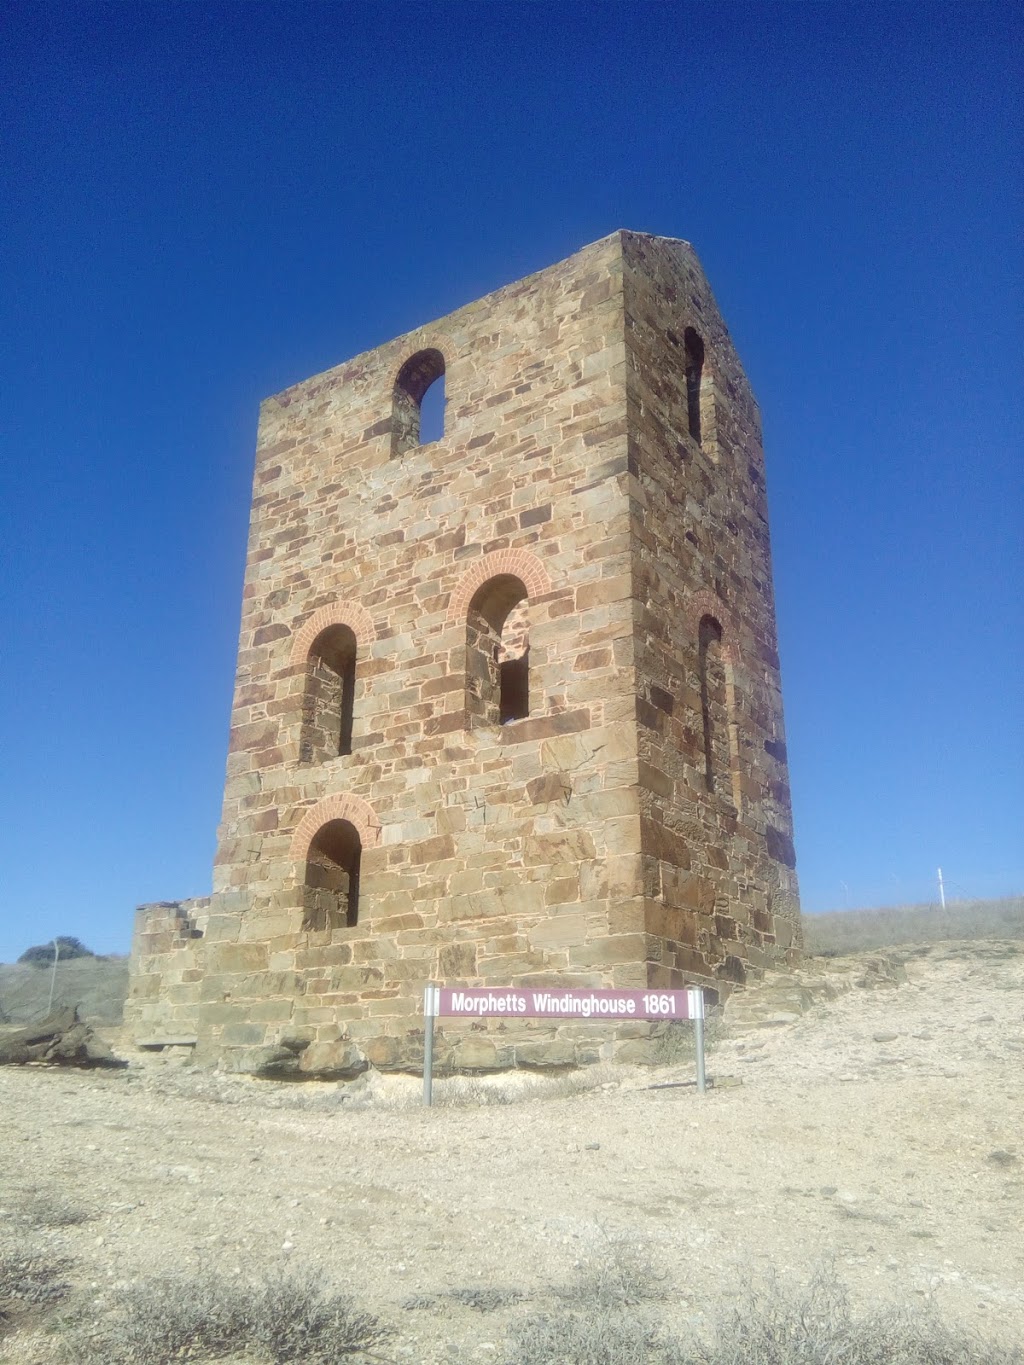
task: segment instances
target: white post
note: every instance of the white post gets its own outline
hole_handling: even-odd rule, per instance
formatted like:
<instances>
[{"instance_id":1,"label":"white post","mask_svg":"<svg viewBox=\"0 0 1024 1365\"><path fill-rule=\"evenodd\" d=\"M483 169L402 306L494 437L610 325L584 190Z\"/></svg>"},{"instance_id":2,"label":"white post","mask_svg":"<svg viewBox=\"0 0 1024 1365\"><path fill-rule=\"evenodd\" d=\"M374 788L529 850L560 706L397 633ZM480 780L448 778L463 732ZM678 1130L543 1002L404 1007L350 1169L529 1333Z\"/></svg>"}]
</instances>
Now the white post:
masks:
<instances>
[{"instance_id":1,"label":"white post","mask_svg":"<svg viewBox=\"0 0 1024 1365\"><path fill-rule=\"evenodd\" d=\"M49 998L47 1012L48 1016L52 1011L55 988L56 971L59 958L59 943L56 937L53 941L55 950L53 964L51 972L51 978Z\"/></svg>"},{"instance_id":2,"label":"white post","mask_svg":"<svg viewBox=\"0 0 1024 1365\"><path fill-rule=\"evenodd\" d=\"M698 1093L705 1093L706 1089L704 1027L704 1003L703 990L692 988L687 991L688 999L688 1010L694 1025L696 1060L696 1084Z\"/></svg>"},{"instance_id":3,"label":"white post","mask_svg":"<svg viewBox=\"0 0 1024 1365\"><path fill-rule=\"evenodd\" d=\"M943 910L946 908L942 870L940 866L938 869L938 884L941 906Z\"/></svg>"}]
</instances>

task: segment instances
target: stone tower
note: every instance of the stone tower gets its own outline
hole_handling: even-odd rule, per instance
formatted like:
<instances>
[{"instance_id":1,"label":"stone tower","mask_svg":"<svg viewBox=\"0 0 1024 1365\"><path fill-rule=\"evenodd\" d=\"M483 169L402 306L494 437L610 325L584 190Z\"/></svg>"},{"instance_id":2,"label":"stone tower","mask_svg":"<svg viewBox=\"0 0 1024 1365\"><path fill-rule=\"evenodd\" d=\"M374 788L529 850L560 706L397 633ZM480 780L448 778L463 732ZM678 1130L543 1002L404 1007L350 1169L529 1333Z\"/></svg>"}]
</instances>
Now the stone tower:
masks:
<instances>
[{"instance_id":1,"label":"stone tower","mask_svg":"<svg viewBox=\"0 0 1024 1365\"><path fill-rule=\"evenodd\" d=\"M141 1043L196 1042L205 1052L286 1043L314 1073L358 1052L380 1066L417 1065L424 983L727 987L799 948L800 932L758 409L694 251L686 242L620 231L552 267L265 401L261 411L228 765L212 898L142 907L138 915L128 1016ZM651 1026L499 1021L445 1026L440 1055L469 1067L584 1060L614 1049L642 1057ZM421 400L439 382L446 397L443 435L421 442Z\"/></svg>"}]
</instances>

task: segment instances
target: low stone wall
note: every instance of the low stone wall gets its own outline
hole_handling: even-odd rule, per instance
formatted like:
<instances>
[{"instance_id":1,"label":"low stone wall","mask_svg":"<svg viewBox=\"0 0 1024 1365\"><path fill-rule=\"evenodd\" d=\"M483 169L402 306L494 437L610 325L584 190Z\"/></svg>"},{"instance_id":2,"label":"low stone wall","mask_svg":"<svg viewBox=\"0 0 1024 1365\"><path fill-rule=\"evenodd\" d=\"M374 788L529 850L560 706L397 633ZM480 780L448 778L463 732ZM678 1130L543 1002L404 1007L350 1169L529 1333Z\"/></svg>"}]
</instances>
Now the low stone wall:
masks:
<instances>
[{"instance_id":1,"label":"low stone wall","mask_svg":"<svg viewBox=\"0 0 1024 1365\"><path fill-rule=\"evenodd\" d=\"M141 905L136 912L130 963L129 988L123 1018L139 1047L197 1042L199 1020L198 1015L207 965L206 945L203 940L211 904L211 897Z\"/></svg>"},{"instance_id":2,"label":"low stone wall","mask_svg":"<svg viewBox=\"0 0 1024 1365\"><path fill-rule=\"evenodd\" d=\"M391 999L388 1016L339 1020L333 1010L324 1020L313 1020L323 967L303 972L267 972L258 944L224 940L227 917L216 914L216 897L144 905L137 911L125 1022L137 1047L194 1046L198 1060L237 1070L312 1077L353 1073L368 1065L382 1071L418 1071L423 1064L422 983L407 982L403 1013ZM512 1068L570 1068L608 1060L654 1064L662 1059L675 1026L651 1022L609 1024L497 1018L489 1020L439 1020L435 1028L435 1072L494 1072ZM205 1045L212 1024L221 1025L216 1048Z\"/></svg>"}]
</instances>

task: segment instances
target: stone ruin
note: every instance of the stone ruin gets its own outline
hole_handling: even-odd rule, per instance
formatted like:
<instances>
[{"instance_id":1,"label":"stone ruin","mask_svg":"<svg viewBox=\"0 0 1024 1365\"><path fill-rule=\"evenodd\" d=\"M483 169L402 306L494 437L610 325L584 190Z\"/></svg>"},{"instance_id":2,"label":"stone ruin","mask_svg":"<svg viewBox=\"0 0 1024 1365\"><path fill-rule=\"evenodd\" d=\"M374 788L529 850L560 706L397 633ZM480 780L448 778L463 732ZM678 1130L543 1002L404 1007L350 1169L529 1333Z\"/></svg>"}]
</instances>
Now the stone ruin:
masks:
<instances>
[{"instance_id":1,"label":"stone ruin","mask_svg":"<svg viewBox=\"0 0 1024 1365\"><path fill-rule=\"evenodd\" d=\"M199 1056L245 1067L245 1058L293 1058L293 1069L319 1075L421 1065L423 985L677 987L698 984L720 994L799 952L801 937L771 576L765 476L758 409L692 246L682 241L619 230L561 262L265 401L261 410L223 812L210 897L141 907L137 913L126 1020L141 1047L193 1046ZM484 1069L656 1056L663 1025L446 1020L436 1033L438 1068ZM421 429L421 418L443 385L443 433Z\"/></svg>"}]
</instances>

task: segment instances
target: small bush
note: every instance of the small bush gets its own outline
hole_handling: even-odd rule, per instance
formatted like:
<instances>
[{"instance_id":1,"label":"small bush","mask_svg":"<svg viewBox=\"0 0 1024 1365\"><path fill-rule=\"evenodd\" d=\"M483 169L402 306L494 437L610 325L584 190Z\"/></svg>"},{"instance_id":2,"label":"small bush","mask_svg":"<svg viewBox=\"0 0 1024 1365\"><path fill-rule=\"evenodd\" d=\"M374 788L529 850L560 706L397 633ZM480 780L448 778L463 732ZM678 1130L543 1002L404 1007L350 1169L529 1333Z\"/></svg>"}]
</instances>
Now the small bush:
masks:
<instances>
[{"instance_id":1,"label":"small bush","mask_svg":"<svg viewBox=\"0 0 1024 1365\"><path fill-rule=\"evenodd\" d=\"M673 1358L666 1353L671 1347L654 1322L632 1313L619 1313L599 1308L588 1311L566 1311L557 1315L541 1314L522 1319L513 1326L504 1365L672 1365Z\"/></svg>"},{"instance_id":2,"label":"small bush","mask_svg":"<svg viewBox=\"0 0 1024 1365\"><path fill-rule=\"evenodd\" d=\"M630 1239L610 1242L590 1264L581 1268L573 1281L555 1292L566 1302L601 1310L633 1306L666 1298L667 1293L666 1274L655 1269L646 1250Z\"/></svg>"},{"instance_id":3,"label":"small bush","mask_svg":"<svg viewBox=\"0 0 1024 1365\"><path fill-rule=\"evenodd\" d=\"M356 1311L348 1298L322 1289L311 1273L291 1272L277 1280L256 1284L214 1276L143 1283L123 1292L115 1301L110 1317L98 1323L82 1324L61 1343L67 1365L160 1365L195 1356L215 1359L248 1351L273 1365L335 1365L370 1350L384 1340L390 1331L372 1315Z\"/></svg>"},{"instance_id":4,"label":"small bush","mask_svg":"<svg viewBox=\"0 0 1024 1365\"><path fill-rule=\"evenodd\" d=\"M72 1263L68 1258L56 1257L37 1250L13 1250L4 1247L0 1252L0 1334L15 1325L18 1317L28 1310L47 1310L57 1306L69 1297L71 1290L69 1282L64 1278Z\"/></svg>"},{"instance_id":5,"label":"small bush","mask_svg":"<svg viewBox=\"0 0 1024 1365\"><path fill-rule=\"evenodd\" d=\"M520 1302L524 1297L522 1291L497 1287L473 1287L455 1288L441 1293L412 1295L405 1299L402 1305L405 1310L432 1310L445 1309L453 1301L483 1314L493 1312Z\"/></svg>"},{"instance_id":6,"label":"small bush","mask_svg":"<svg viewBox=\"0 0 1024 1365\"><path fill-rule=\"evenodd\" d=\"M38 1228L61 1228L79 1225L89 1220L94 1215L60 1195L45 1191L21 1196L12 1201L16 1208L16 1215L20 1220Z\"/></svg>"}]
</instances>

